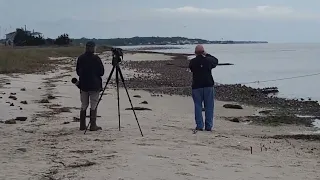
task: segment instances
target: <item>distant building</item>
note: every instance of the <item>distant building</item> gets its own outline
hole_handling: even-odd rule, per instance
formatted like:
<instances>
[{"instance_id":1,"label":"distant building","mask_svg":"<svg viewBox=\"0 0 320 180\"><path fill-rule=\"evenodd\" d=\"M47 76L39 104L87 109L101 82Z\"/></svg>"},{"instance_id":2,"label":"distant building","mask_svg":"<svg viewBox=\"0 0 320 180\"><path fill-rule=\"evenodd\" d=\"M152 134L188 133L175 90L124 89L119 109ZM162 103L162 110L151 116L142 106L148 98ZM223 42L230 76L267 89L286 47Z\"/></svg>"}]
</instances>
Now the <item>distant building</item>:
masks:
<instances>
[{"instance_id":1,"label":"distant building","mask_svg":"<svg viewBox=\"0 0 320 180\"><path fill-rule=\"evenodd\" d=\"M16 33L18 31L13 31L15 32L11 32L7 34L6 35L5 44L8 45L13 45L14 37L15 39ZM43 34L39 32L35 32L34 29L31 33L31 31L25 31L27 34L35 37L41 37L42 35Z\"/></svg>"}]
</instances>

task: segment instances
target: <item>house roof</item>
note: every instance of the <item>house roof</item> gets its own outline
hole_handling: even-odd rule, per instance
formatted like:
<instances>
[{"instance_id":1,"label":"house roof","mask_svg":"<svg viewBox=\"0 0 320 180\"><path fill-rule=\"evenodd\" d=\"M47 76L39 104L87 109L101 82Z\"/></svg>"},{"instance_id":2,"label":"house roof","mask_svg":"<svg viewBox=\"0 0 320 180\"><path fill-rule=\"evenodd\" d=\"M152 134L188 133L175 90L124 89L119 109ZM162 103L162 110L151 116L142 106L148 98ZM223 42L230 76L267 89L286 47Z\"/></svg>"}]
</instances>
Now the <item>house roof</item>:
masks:
<instances>
[{"instance_id":1,"label":"house roof","mask_svg":"<svg viewBox=\"0 0 320 180\"><path fill-rule=\"evenodd\" d=\"M11 35L16 33L16 31L9 33L5 34L7 35Z\"/></svg>"}]
</instances>

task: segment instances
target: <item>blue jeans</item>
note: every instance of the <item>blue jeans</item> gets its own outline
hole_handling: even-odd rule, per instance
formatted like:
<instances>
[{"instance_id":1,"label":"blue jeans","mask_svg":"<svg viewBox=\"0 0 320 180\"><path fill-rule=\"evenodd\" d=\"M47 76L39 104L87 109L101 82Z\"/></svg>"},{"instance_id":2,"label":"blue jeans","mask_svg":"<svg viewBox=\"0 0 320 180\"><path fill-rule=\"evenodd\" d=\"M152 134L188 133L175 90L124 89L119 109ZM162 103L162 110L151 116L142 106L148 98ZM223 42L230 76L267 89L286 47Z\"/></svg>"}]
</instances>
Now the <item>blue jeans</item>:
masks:
<instances>
[{"instance_id":1,"label":"blue jeans","mask_svg":"<svg viewBox=\"0 0 320 180\"><path fill-rule=\"evenodd\" d=\"M204 103L205 113L205 130L211 131L214 126L213 116L214 114L214 87L204 87L206 88L193 89L192 92L193 102L194 100L195 114L196 128L199 129L203 129L204 123L203 124L202 107L202 103Z\"/></svg>"}]
</instances>

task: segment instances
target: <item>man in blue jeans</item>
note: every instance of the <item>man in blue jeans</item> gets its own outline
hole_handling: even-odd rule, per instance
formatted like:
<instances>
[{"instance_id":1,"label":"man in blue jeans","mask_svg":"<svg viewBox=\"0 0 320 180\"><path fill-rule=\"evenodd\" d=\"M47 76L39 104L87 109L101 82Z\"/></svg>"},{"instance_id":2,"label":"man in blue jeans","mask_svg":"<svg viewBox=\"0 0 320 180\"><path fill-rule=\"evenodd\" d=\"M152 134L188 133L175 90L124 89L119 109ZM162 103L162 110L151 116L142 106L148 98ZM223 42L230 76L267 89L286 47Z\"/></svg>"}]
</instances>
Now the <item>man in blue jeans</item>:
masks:
<instances>
[{"instance_id":1,"label":"man in blue jeans","mask_svg":"<svg viewBox=\"0 0 320 180\"><path fill-rule=\"evenodd\" d=\"M212 75L212 69L216 67L218 63L218 59L211 55L206 53L202 45L197 45L195 49L195 53L196 57L191 60L189 64L190 69L193 74L192 91L192 95L195 107L195 111L196 131L203 131L203 127L207 131L212 131L214 124L213 118L214 106L214 94L215 96L214 87L214 81ZM205 124L203 123L202 108L202 103L204 103L205 113Z\"/></svg>"}]
</instances>

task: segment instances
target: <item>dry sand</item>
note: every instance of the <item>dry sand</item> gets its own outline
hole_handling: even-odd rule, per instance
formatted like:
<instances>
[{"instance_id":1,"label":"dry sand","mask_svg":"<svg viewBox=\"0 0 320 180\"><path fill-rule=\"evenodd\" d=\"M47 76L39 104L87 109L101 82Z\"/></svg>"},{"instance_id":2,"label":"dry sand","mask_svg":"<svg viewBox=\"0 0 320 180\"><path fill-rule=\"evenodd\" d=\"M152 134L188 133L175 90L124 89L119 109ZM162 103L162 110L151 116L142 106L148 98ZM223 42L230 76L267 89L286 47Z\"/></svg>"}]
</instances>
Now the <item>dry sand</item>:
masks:
<instances>
[{"instance_id":1,"label":"dry sand","mask_svg":"<svg viewBox=\"0 0 320 180\"><path fill-rule=\"evenodd\" d=\"M99 117L97 122L104 130L97 132L89 132L85 135L78 130L79 122L73 122L73 117L78 117L80 104L79 91L70 81L72 77L76 77L74 72L70 73L66 69L61 71L43 75L23 75L15 77L5 77L12 83L0 89L0 98L0 105L1 121L21 116L27 116L28 120L24 122L17 121L17 124L0 124L0 179L88 179L100 180L104 179L117 180L199 180L203 179L226 180L249 180L272 179L309 180L320 179L320 150L310 152L310 149L319 148L319 143L294 140L280 140L261 138L261 136L280 134L285 134L306 129L302 127L290 126L273 128L229 122L221 117L234 117L252 115L259 110L253 107L246 107L242 110L232 110L223 108L224 102L217 101L215 105L215 131L211 133L207 132L200 132L193 134L191 130L194 126L193 103L191 97L170 96L164 95L158 97L144 91L135 91L129 90L134 106L148 107L153 111L136 111L144 136L142 138L132 111L125 111L130 105L124 89L120 89L121 123L122 130L118 132L117 99L115 88L108 89L99 107L98 113ZM43 104L36 102L47 97L49 93L57 98L50 101L51 108L61 108L62 114L56 109L55 113ZM17 100L8 99L9 93L16 93ZM106 63L106 77L111 69L110 64ZM125 70L126 77L133 74L129 70ZM27 105L20 104L24 100L28 101ZM148 101L147 105L139 104L143 101ZM15 106L11 106L7 102L13 102ZM133 98L138 94L142 98ZM250 146L254 152L250 154ZM26 87L26 92L20 89ZM143 54L135 56L141 58ZM69 65L74 66L74 61ZM148 53L146 59L150 58Z\"/></svg>"}]
</instances>

